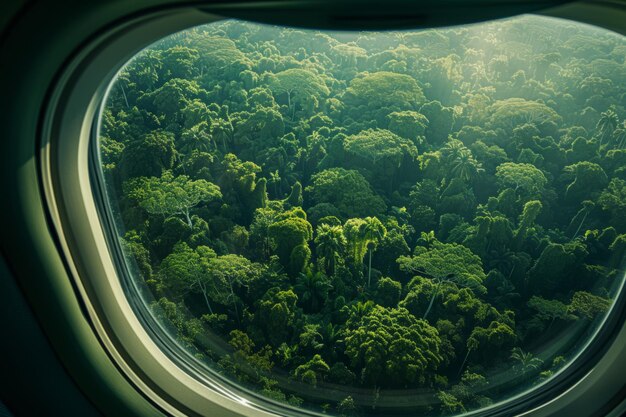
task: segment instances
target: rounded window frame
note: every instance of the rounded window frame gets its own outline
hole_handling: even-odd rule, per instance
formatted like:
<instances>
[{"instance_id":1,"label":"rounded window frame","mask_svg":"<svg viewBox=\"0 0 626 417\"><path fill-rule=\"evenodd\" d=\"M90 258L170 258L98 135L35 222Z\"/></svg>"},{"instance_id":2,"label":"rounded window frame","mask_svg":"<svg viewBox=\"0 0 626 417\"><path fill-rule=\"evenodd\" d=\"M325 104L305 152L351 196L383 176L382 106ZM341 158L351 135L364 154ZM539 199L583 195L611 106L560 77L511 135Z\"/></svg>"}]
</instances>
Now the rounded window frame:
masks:
<instances>
[{"instance_id":1,"label":"rounded window frame","mask_svg":"<svg viewBox=\"0 0 626 417\"><path fill-rule=\"evenodd\" d=\"M40 178L51 223L58 237L75 290L83 305L93 330L115 364L137 389L163 412L172 415L258 416L295 415L323 416L323 414L278 403L224 382L224 377L218 380L189 367L185 370L163 351L138 318L125 290L115 256L119 256L119 241L111 244L110 233L96 200L104 194L94 194L103 187L102 181L95 177L91 166L94 156L93 147L102 104L118 70L139 51L154 42L178 31L224 19L195 8L181 8L154 12L128 20L111 28L84 47L63 70L52 93L43 125L39 158ZM622 358L626 357L626 296L623 279L614 305L585 347L561 370L547 381L488 407L462 414L468 416L494 416L507 415L542 416L561 412L562 404L576 404L581 392L591 389Z\"/></svg>"}]
</instances>

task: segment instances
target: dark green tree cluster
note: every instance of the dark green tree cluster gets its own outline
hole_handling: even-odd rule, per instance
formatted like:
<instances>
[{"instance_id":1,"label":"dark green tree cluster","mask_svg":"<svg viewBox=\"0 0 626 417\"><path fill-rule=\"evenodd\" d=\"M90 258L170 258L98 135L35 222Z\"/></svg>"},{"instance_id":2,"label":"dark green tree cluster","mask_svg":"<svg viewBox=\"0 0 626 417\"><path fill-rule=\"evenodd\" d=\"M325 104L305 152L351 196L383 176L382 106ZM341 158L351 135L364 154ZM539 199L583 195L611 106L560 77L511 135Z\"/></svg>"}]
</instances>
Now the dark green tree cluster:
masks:
<instances>
[{"instance_id":1,"label":"dark green tree cluster","mask_svg":"<svg viewBox=\"0 0 626 417\"><path fill-rule=\"evenodd\" d=\"M405 410L447 414L481 407L550 376L563 365L578 342L567 338L597 323L610 306L626 250L626 42L617 35L559 21L526 17L478 26L414 32L356 33L322 33L228 21L199 27L170 36L140 53L121 71L108 96L99 139L101 161L125 253L154 295L154 315L170 324L181 343L220 372L274 400L344 415L371 414L395 409L398 389L412 393ZM560 351L544 351L552 337L560 337Z\"/></svg>"}]
</instances>

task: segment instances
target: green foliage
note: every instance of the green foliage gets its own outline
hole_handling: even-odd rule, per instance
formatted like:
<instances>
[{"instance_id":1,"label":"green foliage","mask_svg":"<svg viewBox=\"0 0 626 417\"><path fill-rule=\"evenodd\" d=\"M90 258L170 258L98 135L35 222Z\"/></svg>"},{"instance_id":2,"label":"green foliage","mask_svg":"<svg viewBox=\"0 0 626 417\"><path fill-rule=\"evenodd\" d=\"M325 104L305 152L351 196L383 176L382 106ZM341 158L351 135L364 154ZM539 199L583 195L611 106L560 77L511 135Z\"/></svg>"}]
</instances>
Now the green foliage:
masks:
<instances>
[{"instance_id":1,"label":"green foliage","mask_svg":"<svg viewBox=\"0 0 626 417\"><path fill-rule=\"evenodd\" d=\"M341 417L349 417L355 415L356 409L355 402L351 396L348 396L342 400L337 406L337 410Z\"/></svg>"},{"instance_id":2,"label":"green foliage","mask_svg":"<svg viewBox=\"0 0 626 417\"><path fill-rule=\"evenodd\" d=\"M438 281L451 281L484 293L485 290L482 284L486 277L482 264L481 259L465 246L453 243L452 244L444 243L435 240L428 249L422 246L417 247L414 255L409 257L405 256L397 259L401 269L406 272L423 274Z\"/></svg>"},{"instance_id":3,"label":"green foliage","mask_svg":"<svg viewBox=\"0 0 626 417\"><path fill-rule=\"evenodd\" d=\"M346 350L346 355L350 358L352 366L362 370L361 377L364 382L371 382L388 386L403 386L414 383L423 386L428 386L432 381L433 375L430 371L435 370L442 359L439 353L440 340L435 329L422 320L418 320L405 309L387 309L376 305L367 313L359 319L354 320L354 326L347 329L345 338Z\"/></svg>"},{"instance_id":4,"label":"green foliage","mask_svg":"<svg viewBox=\"0 0 626 417\"><path fill-rule=\"evenodd\" d=\"M332 274L335 272L336 266L341 260L347 244L347 241L343 233L343 228L339 225L332 226L328 224L320 224L317 228L316 232L315 243L318 252L318 256L323 260L327 273Z\"/></svg>"},{"instance_id":5,"label":"green foliage","mask_svg":"<svg viewBox=\"0 0 626 417\"><path fill-rule=\"evenodd\" d=\"M555 293L560 288L564 288L564 284L569 272L574 270L575 265L580 264L587 253L585 248L579 244L572 244L564 245L551 243L545 247L535 264L529 272L529 280L528 284L536 293L545 294Z\"/></svg>"},{"instance_id":6,"label":"green foliage","mask_svg":"<svg viewBox=\"0 0 626 417\"><path fill-rule=\"evenodd\" d=\"M510 358L515 360L514 371L520 375L526 377L530 374L536 373L541 367L544 362L529 352L524 352L520 347L516 347L511 350L511 354Z\"/></svg>"},{"instance_id":7,"label":"green foliage","mask_svg":"<svg viewBox=\"0 0 626 417\"><path fill-rule=\"evenodd\" d=\"M308 241L311 240L313 233L312 227L306 219L294 216L271 224L268 229L269 237L276 243L276 252L283 263L286 265L290 262L293 252L295 258L301 258L305 250L304 248Z\"/></svg>"},{"instance_id":8,"label":"green foliage","mask_svg":"<svg viewBox=\"0 0 626 417\"><path fill-rule=\"evenodd\" d=\"M529 307L536 311L536 318L542 322L549 321L551 326L553 321L557 319L562 320L571 320L575 318L569 313L567 304L557 300L547 300L537 296L533 296L528 302Z\"/></svg>"},{"instance_id":9,"label":"green foliage","mask_svg":"<svg viewBox=\"0 0 626 417\"><path fill-rule=\"evenodd\" d=\"M296 318L296 304L298 300L298 296L291 290L281 291L277 288L273 288L268 291L259 303L257 312L255 317L258 321L257 325L263 330L267 341L273 346L276 347L287 341L293 332Z\"/></svg>"},{"instance_id":10,"label":"green foliage","mask_svg":"<svg viewBox=\"0 0 626 417\"><path fill-rule=\"evenodd\" d=\"M424 137L425 130L429 122L425 116L415 111L405 110L407 111L393 112L387 116L389 120L388 129L392 132L404 138L409 139L416 143L420 137Z\"/></svg>"},{"instance_id":11,"label":"green foliage","mask_svg":"<svg viewBox=\"0 0 626 417\"><path fill-rule=\"evenodd\" d=\"M353 79L350 84L345 93L344 100L347 105L358 107L362 105L370 108L387 107L394 109L410 110L416 109L418 105L424 101L424 96L422 90L414 79L406 75L383 71L364 74L360 77Z\"/></svg>"},{"instance_id":12,"label":"green foliage","mask_svg":"<svg viewBox=\"0 0 626 417\"><path fill-rule=\"evenodd\" d=\"M316 386L318 381L323 380L328 372L329 372L330 368L324 361L319 354L315 354L311 360L304 364L297 367L294 373L295 377L311 385Z\"/></svg>"},{"instance_id":13,"label":"green foliage","mask_svg":"<svg viewBox=\"0 0 626 417\"><path fill-rule=\"evenodd\" d=\"M461 413L467 412L462 402L453 395L447 392L443 391L439 391L437 394L437 398L441 404L441 415L447 415Z\"/></svg>"},{"instance_id":14,"label":"green foliage","mask_svg":"<svg viewBox=\"0 0 626 417\"><path fill-rule=\"evenodd\" d=\"M302 191L302 187L300 182L296 182L292 187L291 191L285 202L288 206L295 207L302 206L303 202Z\"/></svg>"},{"instance_id":15,"label":"green foliage","mask_svg":"<svg viewBox=\"0 0 626 417\"><path fill-rule=\"evenodd\" d=\"M392 168L400 165L405 154L406 155L417 158L417 149L413 143L387 130L377 129L368 129L357 134L346 137L344 141L344 147L347 152L369 162L374 165L379 164Z\"/></svg>"},{"instance_id":16,"label":"green foliage","mask_svg":"<svg viewBox=\"0 0 626 417\"><path fill-rule=\"evenodd\" d=\"M593 319L600 315L604 314L610 307L611 303L608 299L594 295L584 291L579 291L574 294L567 310L580 318Z\"/></svg>"},{"instance_id":17,"label":"green foliage","mask_svg":"<svg viewBox=\"0 0 626 417\"><path fill-rule=\"evenodd\" d=\"M190 229L193 225L189 211L200 203L220 199L222 195L218 186L202 179L193 181L184 175L174 176L171 171L164 171L160 177L142 177L132 180L125 184L125 190L127 195L138 202L139 206L149 213L165 216L180 215L184 216Z\"/></svg>"},{"instance_id":18,"label":"green foliage","mask_svg":"<svg viewBox=\"0 0 626 417\"><path fill-rule=\"evenodd\" d=\"M376 299L377 303L385 307L397 307L402 291L402 287L401 283L390 278L384 277L386 278L381 278L378 282L376 290Z\"/></svg>"},{"instance_id":19,"label":"green foliage","mask_svg":"<svg viewBox=\"0 0 626 417\"><path fill-rule=\"evenodd\" d=\"M341 33L282 28L228 20L183 31L150 46L120 71L103 108L98 143L106 193L130 272L139 274L157 301L151 305L155 316L188 351L227 378L270 399L297 407L345 416L380 412L446 415L479 409L554 375L573 356L571 349L608 312L623 274L626 245L626 110L623 98L623 39L611 34L537 17L523 17L487 25L413 32ZM405 389L412 393L411 405L399 399Z\"/></svg>"},{"instance_id":20,"label":"green foliage","mask_svg":"<svg viewBox=\"0 0 626 417\"><path fill-rule=\"evenodd\" d=\"M515 163L507 162L497 167L496 172L496 176L503 186L513 188L515 192L524 197L528 197L539 196L542 192L547 182L546 178L542 171L530 164L524 163Z\"/></svg>"},{"instance_id":21,"label":"green foliage","mask_svg":"<svg viewBox=\"0 0 626 417\"><path fill-rule=\"evenodd\" d=\"M176 156L176 151L174 145L174 137L170 132L154 131L128 143L121 155L119 163L120 176L124 179L139 176L160 176L164 170L170 170L173 166Z\"/></svg>"},{"instance_id":22,"label":"green foliage","mask_svg":"<svg viewBox=\"0 0 626 417\"><path fill-rule=\"evenodd\" d=\"M609 212L612 218L612 223L619 231L626 231L626 180L618 178L613 178L606 189L601 194L598 200L603 210L605 210Z\"/></svg>"},{"instance_id":23,"label":"green foliage","mask_svg":"<svg viewBox=\"0 0 626 417\"><path fill-rule=\"evenodd\" d=\"M268 85L275 96L286 95L289 108L295 110L296 104L303 108L310 107L309 113L317 107L320 98L327 96L330 92L322 78L313 72L305 69L293 68L269 76Z\"/></svg>"},{"instance_id":24,"label":"green foliage","mask_svg":"<svg viewBox=\"0 0 626 417\"><path fill-rule=\"evenodd\" d=\"M341 215L347 218L352 217L358 217L370 215L377 215L385 210L386 206L382 198L374 193L366 179L358 171L339 168L331 168L312 175L312 184L304 189L310 194L312 199L316 204L323 203L329 203L336 207Z\"/></svg>"},{"instance_id":25,"label":"green foliage","mask_svg":"<svg viewBox=\"0 0 626 417\"><path fill-rule=\"evenodd\" d=\"M565 198L571 201L580 201L590 196L590 191L592 189L591 196L594 196L598 191L606 186L608 182L606 174L602 168L597 164L586 161L582 161L570 166L565 166L564 171L574 174L574 180L567 186L566 191Z\"/></svg>"},{"instance_id":26,"label":"green foliage","mask_svg":"<svg viewBox=\"0 0 626 417\"><path fill-rule=\"evenodd\" d=\"M554 110L542 103L535 101L526 100L521 98L511 98L503 100L499 100L492 104L490 110L491 116L489 122L492 127L499 127L512 130L516 126L526 123L532 123L540 126L551 122L557 124L562 121L561 117Z\"/></svg>"},{"instance_id":27,"label":"green foliage","mask_svg":"<svg viewBox=\"0 0 626 417\"><path fill-rule=\"evenodd\" d=\"M190 351L198 355L199 353L196 347L196 342L202 331L202 327L198 319L191 318L185 314L185 309L183 305L175 303L162 296L158 301L153 302L150 306L155 315L159 321L174 329L177 340L186 348Z\"/></svg>"}]
</instances>

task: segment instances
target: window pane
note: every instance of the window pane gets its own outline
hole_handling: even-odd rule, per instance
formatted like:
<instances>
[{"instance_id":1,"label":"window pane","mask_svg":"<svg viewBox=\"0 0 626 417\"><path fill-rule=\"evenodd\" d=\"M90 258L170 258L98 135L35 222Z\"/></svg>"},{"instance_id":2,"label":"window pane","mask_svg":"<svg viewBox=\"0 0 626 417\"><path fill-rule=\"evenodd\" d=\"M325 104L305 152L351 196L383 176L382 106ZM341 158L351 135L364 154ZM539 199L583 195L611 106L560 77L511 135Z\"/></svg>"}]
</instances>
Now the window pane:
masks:
<instances>
[{"instance_id":1,"label":"window pane","mask_svg":"<svg viewBox=\"0 0 626 417\"><path fill-rule=\"evenodd\" d=\"M623 278L622 262L626 248L626 65L626 43L622 36L580 24L531 16L440 30L389 32L319 32L227 21L191 28L149 46L123 67L112 84L102 110L97 144L111 212L116 220L114 244L120 244L143 300L175 340L219 379L268 400L335 415L448 415L481 408L537 386L562 370L589 341L607 313Z\"/></svg>"}]
</instances>

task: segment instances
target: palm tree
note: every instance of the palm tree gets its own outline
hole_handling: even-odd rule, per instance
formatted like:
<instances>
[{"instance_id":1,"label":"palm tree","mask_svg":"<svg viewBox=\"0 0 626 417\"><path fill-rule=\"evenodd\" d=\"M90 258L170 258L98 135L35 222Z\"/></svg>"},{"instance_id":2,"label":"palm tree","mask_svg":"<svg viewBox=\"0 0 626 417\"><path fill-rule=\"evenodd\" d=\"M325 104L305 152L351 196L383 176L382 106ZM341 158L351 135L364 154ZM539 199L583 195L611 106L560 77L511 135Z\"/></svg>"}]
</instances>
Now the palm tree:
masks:
<instances>
[{"instance_id":1,"label":"palm tree","mask_svg":"<svg viewBox=\"0 0 626 417\"><path fill-rule=\"evenodd\" d=\"M460 178L466 182L469 182L478 176L482 172L484 172L481 163L476 160L469 149L462 149L452 161L451 166L450 173L452 176Z\"/></svg>"},{"instance_id":2,"label":"palm tree","mask_svg":"<svg viewBox=\"0 0 626 417\"><path fill-rule=\"evenodd\" d=\"M366 302L359 301L348 306L347 305L348 315L348 319L345 325L358 325L361 319L367 315L374 308L376 304L371 300L364 301Z\"/></svg>"},{"instance_id":3,"label":"palm tree","mask_svg":"<svg viewBox=\"0 0 626 417\"><path fill-rule=\"evenodd\" d=\"M307 268L305 272L300 274L296 284L294 287L300 299L307 307L308 311L318 311L322 304L327 299L328 293L332 287L327 276L320 271L313 271L312 268Z\"/></svg>"},{"instance_id":4,"label":"palm tree","mask_svg":"<svg viewBox=\"0 0 626 417\"><path fill-rule=\"evenodd\" d=\"M620 126L614 131L614 135L613 135L615 146L618 149L622 149L626 143L626 120L624 120Z\"/></svg>"},{"instance_id":5,"label":"palm tree","mask_svg":"<svg viewBox=\"0 0 626 417\"><path fill-rule=\"evenodd\" d=\"M280 197L282 193L282 189L280 189L280 194L279 191L279 187L282 188L281 183L282 179L281 178L278 170L273 171L275 172L270 172L269 184L270 183L274 184L273 185L274 190L274 194L276 198Z\"/></svg>"},{"instance_id":6,"label":"palm tree","mask_svg":"<svg viewBox=\"0 0 626 417\"><path fill-rule=\"evenodd\" d=\"M326 354L327 357L336 358L339 350L338 345L341 341L342 331L341 326L337 325L333 325L332 323L328 323L320 329L321 331L325 346Z\"/></svg>"},{"instance_id":7,"label":"palm tree","mask_svg":"<svg viewBox=\"0 0 626 417\"><path fill-rule=\"evenodd\" d=\"M598 129L600 133L599 147L601 147L606 136L611 135L616 128L619 122L618 117L614 110L610 108L606 111L601 113L599 121L597 122L596 129Z\"/></svg>"},{"instance_id":8,"label":"palm tree","mask_svg":"<svg viewBox=\"0 0 626 417\"><path fill-rule=\"evenodd\" d=\"M228 151L227 143L232 141L232 138L234 130L232 123L228 120L221 118L217 118L211 125L211 134L213 137L221 140L224 152Z\"/></svg>"},{"instance_id":9,"label":"palm tree","mask_svg":"<svg viewBox=\"0 0 626 417\"><path fill-rule=\"evenodd\" d=\"M534 355L529 352L524 352L520 347L516 347L512 349L510 358L515 360L519 363L515 367L519 370L521 374L524 374L535 371L539 369L543 363L541 359L534 357Z\"/></svg>"},{"instance_id":10,"label":"palm tree","mask_svg":"<svg viewBox=\"0 0 626 417\"><path fill-rule=\"evenodd\" d=\"M426 247L427 248L431 247L432 244L437 241L434 231L431 230L431 231L427 233L425 232L421 232L420 236L417 241L417 245Z\"/></svg>"},{"instance_id":11,"label":"palm tree","mask_svg":"<svg viewBox=\"0 0 626 417\"><path fill-rule=\"evenodd\" d=\"M465 151L469 151L461 141L456 139L451 139L441 148L441 152L447 162L451 162L455 160Z\"/></svg>"},{"instance_id":12,"label":"palm tree","mask_svg":"<svg viewBox=\"0 0 626 417\"><path fill-rule=\"evenodd\" d=\"M364 219L365 222L362 227L361 232L361 238L367 246L369 255L368 268L368 289L371 284L371 270L372 254L379 242L383 239L386 234L386 229L377 217L368 217Z\"/></svg>"},{"instance_id":13,"label":"palm tree","mask_svg":"<svg viewBox=\"0 0 626 417\"><path fill-rule=\"evenodd\" d=\"M315 243L318 256L324 259L326 271L331 275L334 274L338 258L344 251L347 244L346 238L343 234L343 230L341 226L331 226L327 224L322 224L317 227L317 235L314 241Z\"/></svg>"},{"instance_id":14,"label":"palm tree","mask_svg":"<svg viewBox=\"0 0 626 417\"><path fill-rule=\"evenodd\" d=\"M209 128L207 122L202 122L184 131L181 136L181 151L188 156L190 156L193 150L197 150L205 152L209 151L211 147L212 139L208 132Z\"/></svg>"},{"instance_id":15,"label":"palm tree","mask_svg":"<svg viewBox=\"0 0 626 417\"><path fill-rule=\"evenodd\" d=\"M504 274L508 271L509 273L509 279L515 265L515 261L516 257L515 253L503 246L500 247L489 252L488 263L489 267L497 269Z\"/></svg>"},{"instance_id":16,"label":"palm tree","mask_svg":"<svg viewBox=\"0 0 626 417\"><path fill-rule=\"evenodd\" d=\"M482 215L476 216L474 220L476 224L476 231L474 236L477 240L478 246L472 244L472 249L477 253L481 254L489 251L490 245L489 233L491 229L491 226L493 223L494 218L491 213L486 212Z\"/></svg>"},{"instance_id":17,"label":"palm tree","mask_svg":"<svg viewBox=\"0 0 626 417\"><path fill-rule=\"evenodd\" d=\"M359 218L353 218L346 221L343 226L343 232L346 239L347 245L346 249L349 256L353 261L355 266L361 267L367 249L362 238L362 229L364 224L364 220Z\"/></svg>"}]
</instances>

